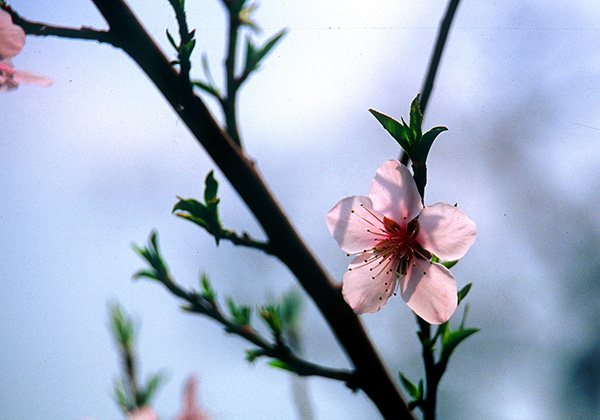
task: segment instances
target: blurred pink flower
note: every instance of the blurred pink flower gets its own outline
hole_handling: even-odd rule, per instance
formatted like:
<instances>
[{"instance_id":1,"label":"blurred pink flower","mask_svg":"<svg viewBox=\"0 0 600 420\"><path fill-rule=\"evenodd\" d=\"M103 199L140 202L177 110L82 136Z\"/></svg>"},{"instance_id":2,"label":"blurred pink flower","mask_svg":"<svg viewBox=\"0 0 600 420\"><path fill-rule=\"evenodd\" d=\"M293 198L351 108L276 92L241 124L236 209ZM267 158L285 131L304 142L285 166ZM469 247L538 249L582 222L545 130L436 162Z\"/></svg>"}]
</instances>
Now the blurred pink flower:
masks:
<instances>
[{"instance_id":1,"label":"blurred pink flower","mask_svg":"<svg viewBox=\"0 0 600 420\"><path fill-rule=\"evenodd\" d=\"M145 406L137 409L137 410L130 412L127 416L127 420L157 420L157 416L153 408L149 406ZM85 418L81 420L92 420Z\"/></svg>"},{"instance_id":2,"label":"blurred pink flower","mask_svg":"<svg viewBox=\"0 0 600 420\"><path fill-rule=\"evenodd\" d=\"M13 24L11 15L6 11L0 8L0 91L6 91L14 89L21 83L25 83L34 84L42 86L49 86L53 84L52 80L42 76L39 76L29 72L14 69L12 65L11 58L20 53L25 43L25 31L19 26Z\"/></svg>"},{"instance_id":3,"label":"blurred pink flower","mask_svg":"<svg viewBox=\"0 0 600 420\"><path fill-rule=\"evenodd\" d=\"M153 408L148 406L147 406L139 408L135 411L131 412L128 416L128 420L156 420L157 418L156 413L155 413Z\"/></svg>"},{"instance_id":4,"label":"blurred pink flower","mask_svg":"<svg viewBox=\"0 0 600 420\"><path fill-rule=\"evenodd\" d=\"M419 193L409 170L396 160L389 160L380 166L371 185L369 197L355 196L342 199L327 215L327 224L332 235L342 249L350 255L356 255L343 278L342 292L345 300L356 313L374 313L381 309L398 288L403 299L416 314L431 324L439 324L448 320L455 311L457 304L457 289L454 277L442 264L431 262L432 253L443 261L457 260L463 256L474 242L476 235L476 226L462 211L451 205L444 203L423 207Z\"/></svg>"},{"instance_id":5,"label":"blurred pink flower","mask_svg":"<svg viewBox=\"0 0 600 420\"><path fill-rule=\"evenodd\" d=\"M192 376L188 380L185 386L183 398L182 402L183 404L183 408L179 415L176 418L176 420L208 420L208 417L199 406L196 401L196 396L197 382L196 378Z\"/></svg>"}]
</instances>

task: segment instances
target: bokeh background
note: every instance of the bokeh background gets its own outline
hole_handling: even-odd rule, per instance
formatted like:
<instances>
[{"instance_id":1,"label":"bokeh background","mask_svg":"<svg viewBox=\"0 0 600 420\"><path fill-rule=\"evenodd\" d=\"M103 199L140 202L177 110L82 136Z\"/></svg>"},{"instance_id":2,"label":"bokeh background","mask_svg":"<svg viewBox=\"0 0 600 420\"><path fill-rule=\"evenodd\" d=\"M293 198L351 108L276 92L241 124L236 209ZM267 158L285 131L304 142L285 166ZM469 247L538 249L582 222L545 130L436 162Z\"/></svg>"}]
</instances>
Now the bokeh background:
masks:
<instances>
[{"instance_id":1,"label":"bokeh background","mask_svg":"<svg viewBox=\"0 0 600 420\"><path fill-rule=\"evenodd\" d=\"M169 379L155 401L161 418L170 419L178 411L184 379L194 371L200 379L200 400L215 420L298 419L297 410L291 399L291 377L258 361L250 366L243 357L250 344L225 334L217 323L179 310L179 302L158 284L130 280L133 273L144 266L130 244L145 244L151 229L158 229L162 250L175 277L185 285L195 286L199 272L207 272L221 298L231 296L240 303L263 304L296 287L293 277L276 261L255 251L220 245L198 228L169 214L177 197L201 197L205 174L215 167L150 82L120 50L93 42L29 37L23 53L14 59L15 66L51 77L57 82L50 88L24 86L0 98L0 416L5 419L117 419L122 417L112 399L113 380L119 373L116 352L108 331L108 303L119 301L140 325L138 352L144 375L163 369ZM456 202L478 224L478 240L453 272L460 286L473 281L468 324L483 330L460 346L440 386L440 419L600 419L600 265L598 259L600 224L598 216L600 157L600 3L590 0L480 2L464 0L459 8L426 117L425 126L446 125L450 130L439 137L430 154L426 202ZM306 241L336 278L341 279L348 261L327 232L324 214L344 196L367 193L374 171L384 160L398 156L398 147L367 111L371 107L398 118L407 115L409 103L419 90L446 2L394 1L262 1L256 17L267 37L285 26L290 32L241 93L239 112L246 148ZM398 297L377 314L363 316L364 323L394 378L400 370L415 381L422 373L413 315ZM198 37L193 75L201 78L200 53L206 51L216 80L221 80L224 15L218 0L188 1L188 18ZM328 379L308 379L307 384L316 419L370 419L379 417L369 400ZM15 0L10 4L26 18L60 25L106 27L91 1ZM322 364L348 368L347 361L313 304L305 300L302 334L306 358ZM130 5L166 52L172 54L164 29L176 33L174 18L167 1L130 0ZM215 172L221 186L221 215L226 227L261 237L262 232L221 173Z\"/></svg>"}]
</instances>

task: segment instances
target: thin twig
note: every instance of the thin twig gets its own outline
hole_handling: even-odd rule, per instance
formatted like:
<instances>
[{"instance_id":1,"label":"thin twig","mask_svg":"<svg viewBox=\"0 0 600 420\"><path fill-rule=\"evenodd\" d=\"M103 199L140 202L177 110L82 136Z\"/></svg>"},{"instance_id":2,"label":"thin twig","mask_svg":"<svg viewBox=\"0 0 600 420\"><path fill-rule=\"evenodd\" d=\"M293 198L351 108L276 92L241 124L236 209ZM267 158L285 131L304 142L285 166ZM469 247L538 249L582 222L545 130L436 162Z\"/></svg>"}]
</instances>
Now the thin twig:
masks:
<instances>
[{"instance_id":1,"label":"thin twig","mask_svg":"<svg viewBox=\"0 0 600 420\"><path fill-rule=\"evenodd\" d=\"M422 86L420 94L420 105L422 114L424 115L434 84L438 69L443 53L454 16L460 2L460 0L450 0L443 19L440 24L434 50L431 55L427 73ZM399 160L405 165L407 165L409 160L408 156L403 150Z\"/></svg>"},{"instance_id":2,"label":"thin twig","mask_svg":"<svg viewBox=\"0 0 600 420\"><path fill-rule=\"evenodd\" d=\"M231 242L235 245L261 250L271 255L275 255L275 252L269 242L265 242L256 240L250 237L247 232L242 232L241 236L236 233L235 231L223 229L220 234L219 239L229 240Z\"/></svg>"},{"instance_id":3,"label":"thin twig","mask_svg":"<svg viewBox=\"0 0 600 420\"><path fill-rule=\"evenodd\" d=\"M56 36L64 38L87 40L94 40L99 42L111 44L116 47L120 47L118 44L118 39L113 36L109 31L99 30L87 27L73 28L51 25L44 23L30 21L22 17L9 7L5 10L10 13L14 24L22 27L27 34L41 36Z\"/></svg>"},{"instance_id":4,"label":"thin twig","mask_svg":"<svg viewBox=\"0 0 600 420\"><path fill-rule=\"evenodd\" d=\"M237 111L236 106L239 83L236 74L236 64L237 48L240 23L239 12L234 10L230 7L227 7L228 19L228 52L225 60L226 80L226 91L225 96L222 101L223 110L226 120L226 128L229 135L236 144L241 147L241 141L237 121Z\"/></svg>"},{"instance_id":5,"label":"thin twig","mask_svg":"<svg viewBox=\"0 0 600 420\"><path fill-rule=\"evenodd\" d=\"M216 321L224 326L226 332L240 336L260 348L260 355L277 359L287 364L292 371L301 376L318 376L341 381L354 390L357 386L354 372L346 370L324 367L307 361L294 354L291 349L280 341L273 344L259 334L255 329L248 325L242 325L224 316L215 301L207 301L199 292L186 290L174 281L166 270L163 274L156 272L156 278L176 296L186 301L190 305L183 309L190 312L202 314Z\"/></svg>"}]
</instances>

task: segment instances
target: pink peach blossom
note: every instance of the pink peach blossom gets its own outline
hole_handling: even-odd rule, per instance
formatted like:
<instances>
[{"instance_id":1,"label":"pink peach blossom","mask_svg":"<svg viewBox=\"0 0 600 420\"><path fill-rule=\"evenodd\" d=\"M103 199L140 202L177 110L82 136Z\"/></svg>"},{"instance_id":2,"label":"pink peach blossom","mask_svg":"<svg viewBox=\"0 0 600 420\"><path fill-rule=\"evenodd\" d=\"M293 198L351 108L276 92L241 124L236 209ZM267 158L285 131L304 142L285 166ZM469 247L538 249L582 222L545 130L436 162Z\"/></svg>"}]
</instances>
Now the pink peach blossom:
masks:
<instances>
[{"instance_id":1,"label":"pink peach blossom","mask_svg":"<svg viewBox=\"0 0 600 420\"><path fill-rule=\"evenodd\" d=\"M138 409L128 414L127 420L156 420L157 416L153 408L149 406L145 406Z\"/></svg>"},{"instance_id":2,"label":"pink peach blossom","mask_svg":"<svg viewBox=\"0 0 600 420\"><path fill-rule=\"evenodd\" d=\"M14 69L11 60L15 56L20 53L25 43L25 31L19 26L13 24L11 15L6 11L0 8L0 91L6 91L14 89L21 83L35 84L42 86L49 86L53 84L53 81L45 77L36 75L30 72Z\"/></svg>"},{"instance_id":3,"label":"pink peach blossom","mask_svg":"<svg viewBox=\"0 0 600 420\"><path fill-rule=\"evenodd\" d=\"M457 307L457 287L453 275L441 264L430 261L433 254L443 261L452 261L463 257L476 238L476 225L459 209L443 202L424 207L410 171L396 160L389 160L380 166L371 185L369 197L359 196L348 197L340 201L327 215L327 222L330 232L341 248L350 255L356 255L343 278L342 293L345 300L357 314L378 312L398 288L403 299L416 314L431 324L439 324L448 320Z\"/></svg>"},{"instance_id":4,"label":"pink peach blossom","mask_svg":"<svg viewBox=\"0 0 600 420\"><path fill-rule=\"evenodd\" d=\"M196 378L192 376L188 380L185 386L183 400L183 408L179 415L176 418L176 420L208 420L208 417L199 406L196 401L196 396L197 382Z\"/></svg>"}]
</instances>

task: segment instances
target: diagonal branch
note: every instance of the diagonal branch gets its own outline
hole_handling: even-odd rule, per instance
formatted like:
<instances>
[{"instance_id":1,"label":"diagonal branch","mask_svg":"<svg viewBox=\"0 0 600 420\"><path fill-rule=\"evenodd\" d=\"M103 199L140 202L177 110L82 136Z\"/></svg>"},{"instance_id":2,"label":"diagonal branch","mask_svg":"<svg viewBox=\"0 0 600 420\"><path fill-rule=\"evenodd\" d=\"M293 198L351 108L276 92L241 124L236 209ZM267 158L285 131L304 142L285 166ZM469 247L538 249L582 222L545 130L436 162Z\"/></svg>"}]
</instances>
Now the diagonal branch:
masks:
<instances>
[{"instance_id":1,"label":"diagonal branch","mask_svg":"<svg viewBox=\"0 0 600 420\"><path fill-rule=\"evenodd\" d=\"M443 19L440 24L440 26L434 49L431 56L427 73L422 86L420 96L420 105L422 114L424 114L433 88L438 69L443 53L454 16L460 2L460 0L450 0ZM408 156L403 150L399 160L405 165L407 165L409 160Z\"/></svg>"},{"instance_id":2,"label":"diagonal branch","mask_svg":"<svg viewBox=\"0 0 600 420\"><path fill-rule=\"evenodd\" d=\"M386 419L414 419L388 374L357 317L343 299L339 289L305 245L275 200L253 164L218 126L199 97L180 98L177 88L177 75L164 55L144 29L123 0L93 0L109 24L111 33L118 38L122 48L142 69L154 83L229 180L261 224L278 256L294 274L321 311L356 369L356 383L372 400Z\"/></svg>"}]
</instances>

